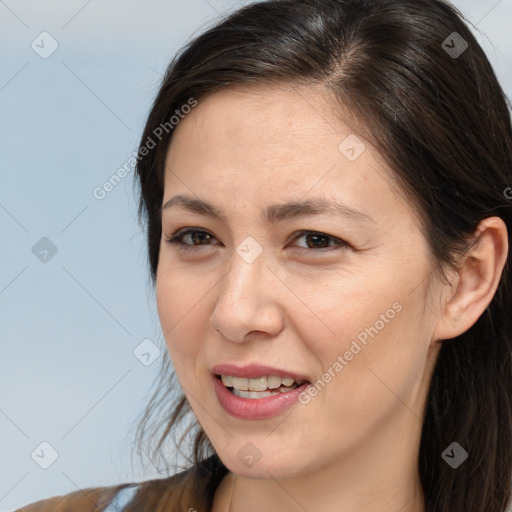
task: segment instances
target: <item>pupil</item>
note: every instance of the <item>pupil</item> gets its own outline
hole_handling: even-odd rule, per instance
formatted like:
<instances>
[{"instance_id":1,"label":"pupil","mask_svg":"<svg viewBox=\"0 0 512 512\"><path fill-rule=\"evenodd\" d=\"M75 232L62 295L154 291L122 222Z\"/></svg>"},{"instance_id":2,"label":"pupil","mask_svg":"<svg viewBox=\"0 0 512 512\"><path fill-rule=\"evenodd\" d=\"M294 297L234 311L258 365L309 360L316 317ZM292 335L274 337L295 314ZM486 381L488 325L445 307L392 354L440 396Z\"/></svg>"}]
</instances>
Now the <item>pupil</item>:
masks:
<instances>
[{"instance_id":1,"label":"pupil","mask_svg":"<svg viewBox=\"0 0 512 512\"><path fill-rule=\"evenodd\" d=\"M199 241L201 245L202 243L200 242L206 242L209 240L205 237L209 237L209 233L193 232L192 235L193 240L195 238L194 242ZM201 240L201 236L203 236L206 238L202 238Z\"/></svg>"},{"instance_id":2,"label":"pupil","mask_svg":"<svg viewBox=\"0 0 512 512\"><path fill-rule=\"evenodd\" d=\"M308 236L307 234L307 238L312 239L314 238L315 239L318 241L318 239L323 239L324 241L328 238L324 235L314 234L313 235L309 234ZM316 247L317 247L317 244L314 243L313 246ZM310 245L309 243L308 245ZM323 243L322 245L324 245Z\"/></svg>"}]
</instances>

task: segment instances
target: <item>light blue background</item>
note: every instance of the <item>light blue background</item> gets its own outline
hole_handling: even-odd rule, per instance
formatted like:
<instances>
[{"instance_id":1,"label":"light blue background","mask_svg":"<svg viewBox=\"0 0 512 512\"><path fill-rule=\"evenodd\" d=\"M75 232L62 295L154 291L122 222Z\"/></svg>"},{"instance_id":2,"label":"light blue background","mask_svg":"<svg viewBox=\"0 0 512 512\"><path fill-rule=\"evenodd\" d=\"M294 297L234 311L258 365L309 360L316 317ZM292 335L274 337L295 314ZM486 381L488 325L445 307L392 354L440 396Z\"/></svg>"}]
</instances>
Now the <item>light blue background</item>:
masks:
<instances>
[{"instance_id":1,"label":"light blue background","mask_svg":"<svg viewBox=\"0 0 512 512\"><path fill-rule=\"evenodd\" d=\"M89 487L141 480L162 476L131 468L128 430L143 406L159 368L160 359L145 367L132 352L145 338L164 348L148 276L144 238L136 219L136 198L132 189L133 171L101 201L93 197L92 189L103 184L136 150L145 119L165 68L176 51L194 35L216 20L219 14L246 3L223 0L154 0L30 1L0 0L0 222L2 237L0 260L1 351L0 356L0 512L10 511L32 501ZM512 0L460 0L455 3L487 37L479 36L508 94L512 96ZM31 452L44 440L60 453L56 462L44 471L31 459ZM50 33L60 46L49 58L43 59L30 47L33 40L43 31ZM31 251L42 237L48 237L59 251L44 264Z\"/></svg>"}]
</instances>

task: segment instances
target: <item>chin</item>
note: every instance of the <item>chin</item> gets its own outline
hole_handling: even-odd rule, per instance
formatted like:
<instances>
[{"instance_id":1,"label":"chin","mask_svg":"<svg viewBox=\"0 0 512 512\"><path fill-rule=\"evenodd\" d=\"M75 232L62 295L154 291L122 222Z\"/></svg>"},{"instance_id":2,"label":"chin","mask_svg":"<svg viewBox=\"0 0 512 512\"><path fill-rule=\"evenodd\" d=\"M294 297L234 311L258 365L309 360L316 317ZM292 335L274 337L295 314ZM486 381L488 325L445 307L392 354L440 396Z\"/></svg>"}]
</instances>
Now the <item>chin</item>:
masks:
<instances>
[{"instance_id":1,"label":"chin","mask_svg":"<svg viewBox=\"0 0 512 512\"><path fill-rule=\"evenodd\" d=\"M258 460L254 459L250 461L249 457L242 453L240 459L237 453L230 453L227 457L219 455L225 466L232 472L239 476L255 479L268 480L276 479L277 480L284 480L295 477L301 476L307 472L307 464L304 464L304 459L299 457L293 457L294 460L283 460L282 458L270 457L266 457L262 454Z\"/></svg>"}]
</instances>

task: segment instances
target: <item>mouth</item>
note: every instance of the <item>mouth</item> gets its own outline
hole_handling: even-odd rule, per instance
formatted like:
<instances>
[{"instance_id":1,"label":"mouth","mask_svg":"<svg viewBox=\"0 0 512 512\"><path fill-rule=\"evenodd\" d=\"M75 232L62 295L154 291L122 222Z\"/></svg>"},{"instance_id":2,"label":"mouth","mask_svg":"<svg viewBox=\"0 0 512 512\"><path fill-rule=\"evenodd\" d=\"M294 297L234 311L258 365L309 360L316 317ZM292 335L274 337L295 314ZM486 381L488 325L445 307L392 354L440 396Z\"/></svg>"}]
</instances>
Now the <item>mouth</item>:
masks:
<instances>
[{"instance_id":1,"label":"mouth","mask_svg":"<svg viewBox=\"0 0 512 512\"><path fill-rule=\"evenodd\" d=\"M215 376L229 392L238 397L248 399L261 399L274 396L292 391L305 384L309 384L309 381L302 379L296 380L290 377L283 377L270 375L253 378L238 377L233 375L219 374Z\"/></svg>"},{"instance_id":2,"label":"mouth","mask_svg":"<svg viewBox=\"0 0 512 512\"><path fill-rule=\"evenodd\" d=\"M250 420L259 420L278 416L287 409L297 404L300 400L300 395L311 385L306 375L275 367L255 363L242 366L227 363L215 366L210 369L214 389L219 405L230 415L239 419Z\"/></svg>"},{"instance_id":3,"label":"mouth","mask_svg":"<svg viewBox=\"0 0 512 512\"><path fill-rule=\"evenodd\" d=\"M286 378L279 377L275 379L271 376L248 378L231 376L226 374L212 375L213 386L219 404L228 414L236 418L246 420L262 420L278 416L290 407L297 404L301 395L309 385L309 381L301 380L296 381L290 377ZM241 387L249 389L238 389Z\"/></svg>"}]
</instances>

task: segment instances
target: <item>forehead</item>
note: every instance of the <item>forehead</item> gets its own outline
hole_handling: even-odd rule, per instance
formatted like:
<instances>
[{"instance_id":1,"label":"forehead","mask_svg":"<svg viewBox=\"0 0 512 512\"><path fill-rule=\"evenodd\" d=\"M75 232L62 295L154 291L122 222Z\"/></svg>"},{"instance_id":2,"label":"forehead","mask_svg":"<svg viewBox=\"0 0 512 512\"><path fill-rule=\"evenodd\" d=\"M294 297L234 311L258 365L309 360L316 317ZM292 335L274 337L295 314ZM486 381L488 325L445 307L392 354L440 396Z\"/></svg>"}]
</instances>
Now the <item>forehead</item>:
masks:
<instances>
[{"instance_id":1,"label":"forehead","mask_svg":"<svg viewBox=\"0 0 512 512\"><path fill-rule=\"evenodd\" d=\"M336 120L333 100L321 88L282 85L260 86L252 85L226 88L208 95L200 101L198 106L180 123L175 131L172 145L179 143L183 137L189 138L193 132L196 142L207 143L211 147L221 148L229 147L231 155L235 154L239 143L243 142L243 147L239 149L242 154L247 150L264 148L267 154L279 156L280 152L291 148L300 149L305 141L316 142L330 134L336 139L347 130Z\"/></svg>"},{"instance_id":2,"label":"forehead","mask_svg":"<svg viewBox=\"0 0 512 512\"><path fill-rule=\"evenodd\" d=\"M387 209L396 204L397 194L391 189L392 173L377 150L339 117L342 110L324 90L312 87L268 86L264 87L251 86L229 88L215 92L204 98L179 124L175 129L166 160L165 189L164 202L174 193L186 193L203 197L214 194L231 203L253 200L261 204L306 198L311 194L338 199L342 203L357 208L371 201L375 209Z\"/></svg>"}]
</instances>

